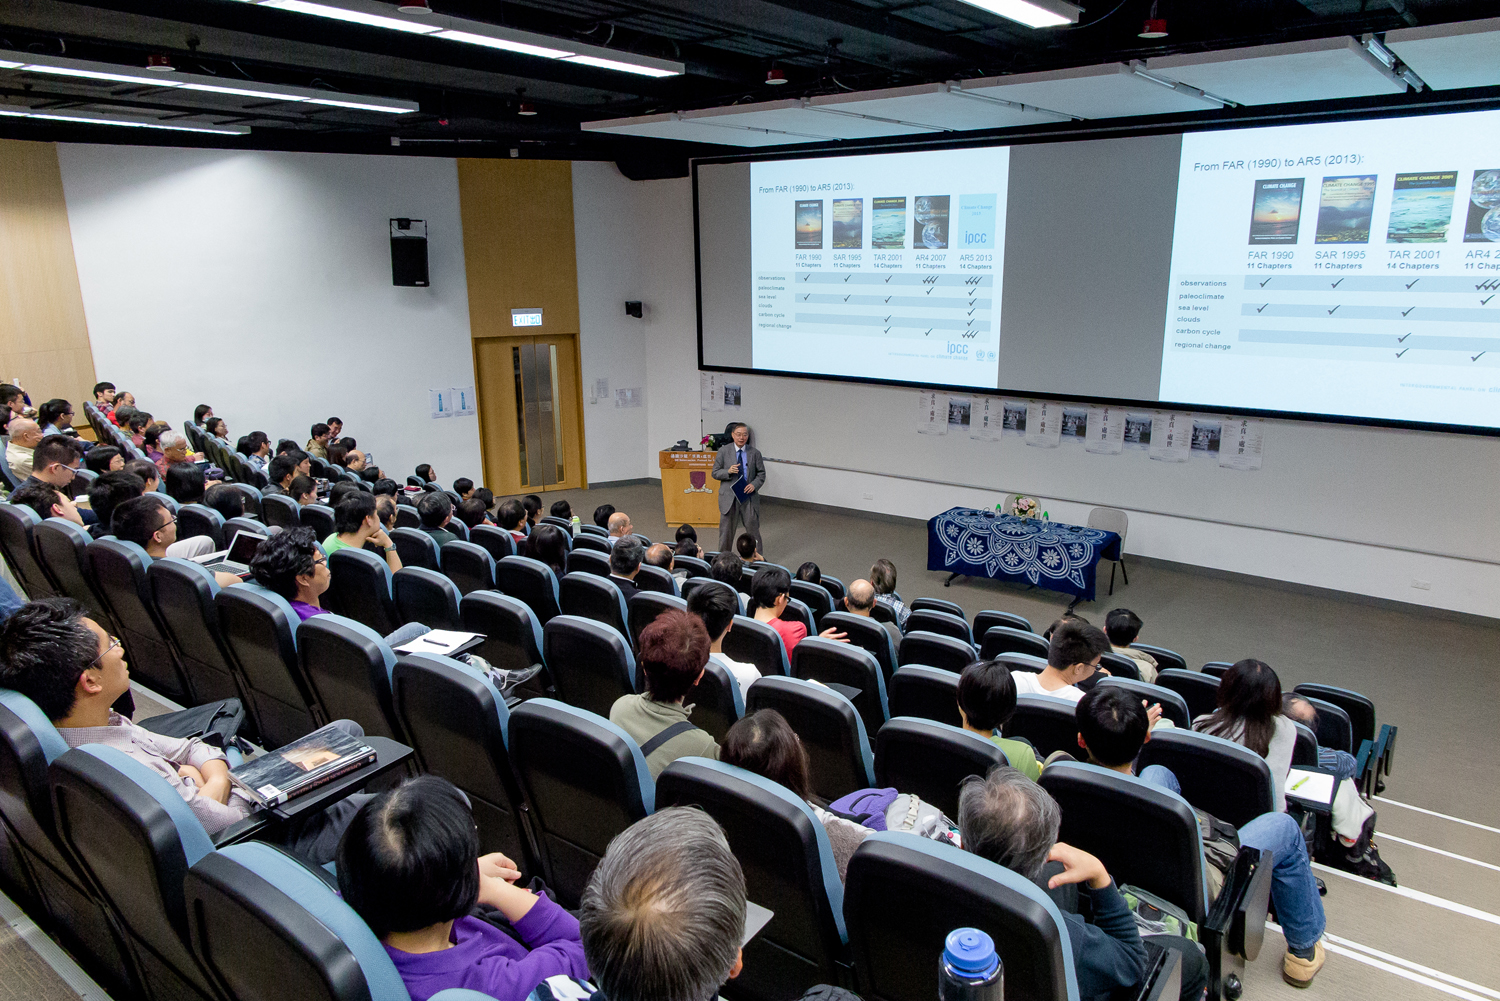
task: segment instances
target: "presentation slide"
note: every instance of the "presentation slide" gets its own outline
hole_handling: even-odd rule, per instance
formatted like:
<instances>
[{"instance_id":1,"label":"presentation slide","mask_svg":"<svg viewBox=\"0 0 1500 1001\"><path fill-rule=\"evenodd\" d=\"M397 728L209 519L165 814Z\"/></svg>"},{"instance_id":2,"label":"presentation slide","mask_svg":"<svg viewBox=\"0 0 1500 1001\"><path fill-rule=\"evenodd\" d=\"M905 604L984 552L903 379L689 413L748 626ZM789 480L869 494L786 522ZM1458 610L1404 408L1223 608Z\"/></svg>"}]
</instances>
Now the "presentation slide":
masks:
<instances>
[{"instance_id":1,"label":"presentation slide","mask_svg":"<svg viewBox=\"0 0 1500 1001\"><path fill-rule=\"evenodd\" d=\"M1186 134L1182 141L1159 398L1169 402L1492 427L1500 426L1500 111Z\"/></svg>"},{"instance_id":2,"label":"presentation slide","mask_svg":"<svg viewBox=\"0 0 1500 1001\"><path fill-rule=\"evenodd\" d=\"M751 272L753 311L751 362L753 368L997 389L1009 148L988 148L755 162L750 171Z\"/></svg>"}]
</instances>

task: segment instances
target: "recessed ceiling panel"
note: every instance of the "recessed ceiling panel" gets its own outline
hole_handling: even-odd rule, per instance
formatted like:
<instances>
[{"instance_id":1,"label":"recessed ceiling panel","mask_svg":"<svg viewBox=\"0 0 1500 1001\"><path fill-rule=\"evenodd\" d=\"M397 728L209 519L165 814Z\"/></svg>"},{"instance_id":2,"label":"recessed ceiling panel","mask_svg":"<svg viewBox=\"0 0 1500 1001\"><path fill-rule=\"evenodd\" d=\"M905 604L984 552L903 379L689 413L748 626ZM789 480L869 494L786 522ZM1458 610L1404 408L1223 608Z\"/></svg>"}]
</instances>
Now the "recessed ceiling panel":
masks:
<instances>
[{"instance_id":1,"label":"recessed ceiling panel","mask_svg":"<svg viewBox=\"0 0 1500 1001\"><path fill-rule=\"evenodd\" d=\"M1028 105L1084 119L1096 119L1191 112L1214 108L1219 104L1144 79L1132 73L1122 64L1108 64L1101 66L965 81L964 91Z\"/></svg>"},{"instance_id":2,"label":"recessed ceiling panel","mask_svg":"<svg viewBox=\"0 0 1500 1001\"><path fill-rule=\"evenodd\" d=\"M1148 61L1149 71L1243 105L1260 105L1337 99L1403 93L1406 86L1383 71L1355 39L1344 37L1215 52L1154 58Z\"/></svg>"},{"instance_id":3,"label":"recessed ceiling panel","mask_svg":"<svg viewBox=\"0 0 1500 1001\"><path fill-rule=\"evenodd\" d=\"M1386 33L1386 44L1431 87L1438 90L1500 85L1500 17L1487 20L1403 29Z\"/></svg>"},{"instance_id":4,"label":"recessed ceiling panel","mask_svg":"<svg viewBox=\"0 0 1500 1001\"><path fill-rule=\"evenodd\" d=\"M727 119L721 122L703 118L689 118L671 114L585 123L581 126L584 131L667 139L689 142L712 143L744 147L763 147L823 141L826 137L822 135L795 135L763 128L754 128L728 121L731 116L718 116Z\"/></svg>"}]
</instances>

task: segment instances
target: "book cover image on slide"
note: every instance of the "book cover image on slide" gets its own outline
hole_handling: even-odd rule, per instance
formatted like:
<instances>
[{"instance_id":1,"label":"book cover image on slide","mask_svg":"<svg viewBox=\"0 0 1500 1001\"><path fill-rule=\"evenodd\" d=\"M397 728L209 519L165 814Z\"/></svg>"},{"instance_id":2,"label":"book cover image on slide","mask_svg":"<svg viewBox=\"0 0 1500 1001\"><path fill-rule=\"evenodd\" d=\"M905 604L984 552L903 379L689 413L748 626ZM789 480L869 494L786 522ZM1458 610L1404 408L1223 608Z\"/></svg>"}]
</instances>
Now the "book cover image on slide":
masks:
<instances>
[{"instance_id":1,"label":"book cover image on slide","mask_svg":"<svg viewBox=\"0 0 1500 1001\"><path fill-rule=\"evenodd\" d=\"M1391 243L1445 243L1453 214L1453 206L1457 175L1457 171L1435 171L1431 172L1399 174L1395 176L1387 239Z\"/></svg>"},{"instance_id":2,"label":"book cover image on slide","mask_svg":"<svg viewBox=\"0 0 1500 1001\"><path fill-rule=\"evenodd\" d=\"M863 244L863 198L834 199L832 205L832 241L831 245L833 249L861 249Z\"/></svg>"},{"instance_id":3,"label":"book cover image on slide","mask_svg":"<svg viewBox=\"0 0 1500 1001\"><path fill-rule=\"evenodd\" d=\"M872 199L871 249L901 249L905 248L906 230L906 197L877 197Z\"/></svg>"},{"instance_id":4,"label":"book cover image on slide","mask_svg":"<svg viewBox=\"0 0 1500 1001\"><path fill-rule=\"evenodd\" d=\"M1305 178L1285 178L1256 180L1249 239L1250 245L1267 244L1293 244L1297 242L1301 205Z\"/></svg>"},{"instance_id":5,"label":"book cover image on slide","mask_svg":"<svg viewBox=\"0 0 1500 1001\"><path fill-rule=\"evenodd\" d=\"M1475 170L1471 186L1467 220L1465 225L1464 242L1478 243L1489 242L1500 242L1500 169Z\"/></svg>"},{"instance_id":6,"label":"book cover image on slide","mask_svg":"<svg viewBox=\"0 0 1500 1001\"><path fill-rule=\"evenodd\" d=\"M795 204L795 249L821 249L823 245L823 202L819 200L798 200Z\"/></svg>"},{"instance_id":7,"label":"book cover image on slide","mask_svg":"<svg viewBox=\"0 0 1500 1001\"><path fill-rule=\"evenodd\" d=\"M1377 179L1377 175L1323 177L1315 243L1368 244Z\"/></svg>"},{"instance_id":8,"label":"book cover image on slide","mask_svg":"<svg viewBox=\"0 0 1500 1001\"><path fill-rule=\"evenodd\" d=\"M940 196L919 196L914 199L914 212L913 249L925 248L931 250L943 250L948 248L950 195Z\"/></svg>"}]
</instances>

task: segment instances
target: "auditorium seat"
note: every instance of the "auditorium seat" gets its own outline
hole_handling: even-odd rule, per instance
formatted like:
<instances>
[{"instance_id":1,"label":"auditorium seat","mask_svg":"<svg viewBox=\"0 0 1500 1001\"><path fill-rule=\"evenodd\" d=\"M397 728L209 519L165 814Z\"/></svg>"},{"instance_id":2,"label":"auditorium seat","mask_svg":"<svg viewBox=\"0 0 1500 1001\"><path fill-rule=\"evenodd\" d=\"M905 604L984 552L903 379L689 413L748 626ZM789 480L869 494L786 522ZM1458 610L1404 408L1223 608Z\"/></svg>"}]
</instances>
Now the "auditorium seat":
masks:
<instances>
[{"instance_id":1,"label":"auditorium seat","mask_svg":"<svg viewBox=\"0 0 1500 1001\"><path fill-rule=\"evenodd\" d=\"M580 523L579 530L580 535L588 535L603 539L608 537L608 529L595 524L590 524Z\"/></svg>"},{"instance_id":2,"label":"auditorium seat","mask_svg":"<svg viewBox=\"0 0 1500 1001\"><path fill-rule=\"evenodd\" d=\"M681 598L653 592L641 592L628 603L628 634L637 647L640 633L662 613L671 610L686 611L686 601Z\"/></svg>"},{"instance_id":3,"label":"auditorium seat","mask_svg":"<svg viewBox=\"0 0 1500 1001\"><path fill-rule=\"evenodd\" d=\"M698 587L721 587L729 591L734 595L739 607L740 614L745 614L747 609L747 600L743 593L718 580L708 577L690 577L681 587L681 596L686 600Z\"/></svg>"},{"instance_id":4,"label":"auditorium seat","mask_svg":"<svg viewBox=\"0 0 1500 1001\"><path fill-rule=\"evenodd\" d=\"M200 705L208 699L193 689L155 612L147 577L148 567L153 561L139 545L112 539L101 539L90 544L86 550L88 565L95 586L108 605L117 631L128 652L132 674L149 687L175 701L188 705Z\"/></svg>"},{"instance_id":5,"label":"auditorium seat","mask_svg":"<svg viewBox=\"0 0 1500 1001\"><path fill-rule=\"evenodd\" d=\"M897 647L888 629L870 617L835 611L828 614L822 623L822 629L834 628L844 633L850 644L861 647L873 654L880 665L888 685L898 666Z\"/></svg>"},{"instance_id":6,"label":"auditorium seat","mask_svg":"<svg viewBox=\"0 0 1500 1001\"><path fill-rule=\"evenodd\" d=\"M1075 756L1083 753L1077 742L1076 706L1074 702L1050 695L1020 694L1017 698L1017 707L1013 715L1002 727L1002 735L1008 738L1023 738L1032 743L1039 761L1059 749Z\"/></svg>"},{"instance_id":7,"label":"auditorium seat","mask_svg":"<svg viewBox=\"0 0 1500 1001\"><path fill-rule=\"evenodd\" d=\"M537 875L537 866L525 820L525 809L507 745L507 729L510 717L506 702L486 675L457 659L427 655L401 655L391 672L393 711L413 749L420 772L449 779L468 796L480 834L480 853L505 852L528 877Z\"/></svg>"},{"instance_id":8,"label":"auditorium seat","mask_svg":"<svg viewBox=\"0 0 1500 1001\"><path fill-rule=\"evenodd\" d=\"M1050 642L1033 632L1002 626L993 626L982 635L979 658L985 660L990 660L1001 654L1008 653L1021 653L1046 659Z\"/></svg>"},{"instance_id":9,"label":"auditorium seat","mask_svg":"<svg viewBox=\"0 0 1500 1001\"><path fill-rule=\"evenodd\" d=\"M421 519L415 507L405 504L398 504L396 514L396 522L397 528L407 528L419 530L421 526Z\"/></svg>"},{"instance_id":10,"label":"auditorium seat","mask_svg":"<svg viewBox=\"0 0 1500 1001\"><path fill-rule=\"evenodd\" d=\"M785 676L790 674L790 663L780 634L769 625L744 615L736 615L729 631L725 636L722 644L723 652L731 659L753 664L763 676Z\"/></svg>"},{"instance_id":11,"label":"auditorium seat","mask_svg":"<svg viewBox=\"0 0 1500 1001\"><path fill-rule=\"evenodd\" d=\"M559 606L563 614L591 619L612 627L623 637L627 634L627 621L628 611L625 599L620 589L612 580L589 573L568 573L558 582L559 594Z\"/></svg>"},{"instance_id":12,"label":"auditorium seat","mask_svg":"<svg viewBox=\"0 0 1500 1001\"><path fill-rule=\"evenodd\" d=\"M977 659L972 645L959 639L930 632L914 631L905 634L898 651L898 665L919 664L960 672L968 665Z\"/></svg>"},{"instance_id":13,"label":"auditorium seat","mask_svg":"<svg viewBox=\"0 0 1500 1001\"><path fill-rule=\"evenodd\" d=\"M149 601L167 639L174 647L190 687L204 703L232 697L240 697L247 710L246 722L241 731L247 739L259 743L255 714L251 712L237 668L229 654L221 632L214 597L220 589L211 571L192 561L173 558L152 561L146 571Z\"/></svg>"},{"instance_id":14,"label":"auditorium seat","mask_svg":"<svg viewBox=\"0 0 1500 1001\"><path fill-rule=\"evenodd\" d=\"M962 607L957 603L943 599L924 597L919 597L911 601L908 605L909 610L913 612L921 610L932 610L955 616L962 619L967 619Z\"/></svg>"},{"instance_id":15,"label":"auditorium seat","mask_svg":"<svg viewBox=\"0 0 1500 1001\"><path fill-rule=\"evenodd\" d=\"M816 637L819 631L815 620L809 607L799 599L790 596L780 618L788 622L797 622L803 625L807 636Z\"/></svg>"},{"instance_id":16,"label":"auditorium seat","mask_svg":"<svg viewBox=\"0 0 1500 1001\"><path fill-rule=\"evenodd\" d=\"M1149 704L1160 704L1163 719L1171 721L1175 727L1190 729L1192 717L1187 703L1174 691L1166 687L1139 681L1115 677L1103 676L1098 682L1098 686L1110 686L1122 688L1136 694Z\"/></svg>"},{"instance_id":17,"label":"auditorium seat","mask_svg":"<svg viewBox=\"0 0 1500 1001\"><path fill-rule=\"evenodd\" d=\"M931 608L913 609L907 620L906 629L907 634L919 631L924 631L955 638L973 647L973 638L968 622L961 616L951 614L945 611Z\"/></svg>"},{"instance_id":18,"label":"auditorium seat","mask_svg":"<svg viewBox=\"0 0 1500 1001\"><path fill-rule=\"evenodd\" d=\"M1126 680L1141 681L1138 663L1127 656L1110 652L1106 652L1101 655L1099 666L1109 671L1112 676Z\"/></svg>"},{"instance_id":19,"label":"auditorium seat","mask_svg":"<svg viewBox=\"0 0 1500 1001\"><path fill-rule=\"evenodd\" d=\"M1160 764L1172 771L1180 784L1183 797L1194 806L1239 828L1259 815L1276 810L1272 777L1266 760L1242 745L1216 737L1180 729L1154 731L1138 756L1136 765L1139 770L1153 764Z\"/></svg>"},{"instance_id":20,"label":"auditorium seat","mask_svg":"<svg viewBox=\"0 0 1500 1001\"><path fill-rule=\"evenodd\" d=\"M1046 667L1048 662L1043 658L1027 654L1015 653L1005 653L991 659L1012 671L1020 670L1040 674Z\"/></svg>"},{"instance_id":21,"label":"auditorium seat","mask_svg":"<svg viewBox=\"0 0 1500 1001\"><path fill-rule=\"evenodd\" d=\"M826 574L822 574L821 583L834 599L835 607L846 598L846 587L842 579Z\"/></svg>"},{"instance_id":22,"label":"auditorium seat","mask_svg":"<svg viewBox=\"0 0 1500 1001\"><path fill-rule=\"evenodd\" d=\"M989 629L998 626L1019 630L1025 632L1034 632L1029 620L1017 614L996 610L981 610L974 615L973 622L973 635L982 639Z\"/></svg>"},{"instance_id":23,"label":"auditorium seat","mask_svg":"<svg viewBox=\"0 0 1500 1001\"><path fill-rule=\"evenodd\" d=\"M460 616L463 630L482 634L486 639L474 652L498 669L506 671L523 670L540 664L544 669L540 674L523 684L515 693L520 696L531 697L545 695L552 687L551 677L545 666L542 627L534 612L521 601L496 591L477 591L464 596L460 603Z\"/></svg>"},{"instance_id":24,"label":"auditorium seat","mask_svg":"<svg viewBox=\"0 0 1500 1001\"><path fill-rule=\"evenodd\" d=\"M456 518L452 518L444 527L448 531L456 536L458 541L469 541L469 532L467 526Z\"/></svg>"},{"instance_id":25,"label":"auditorium seat","mask_svg":"<svg viewBox=\"0 0 1500 1001\"><path fill-rule=\"evenodd\" d=\"M878 732L889 717L886 688L880 667L873 655L860 647L813 636L800 641L793 650L790 663L792 677L828 684L837 684L858 690L858 694L850 697L864 724L867 736Z\"/></svg>"},{"instance_id":26,"label":"auditorium seat","mask_svg":"<svg viewBox=\"0 0 1500 1001\"><path fill-rule=\"evenodd\" d=\"M959 785L970 775L986 775L991 768L1009 763L1001 749L991 741L977 734L940 722L910 717L893 717L880 730L875 739L874 769L877 786L895 788L903 793L915 794L939 808L950 819L957 820Z\"/></svg>"},{"instance_id":27,"label":"auditorium seat","mask_svg":"<svg viewBox=\"0 0 1500 1001\"><path fill-rule=\"evenodd\" d=\"M461 596L457 587L444 575L424 568L404 566L392 576L392 594L398 616L404 623L420 623L434 629L456 630L460 628L459 603Z\"/></svg>"},{"instance_id":28,"label":"auditorium seat","mask_svg":"<svg viewBox=\"0 0 1500 1001\"><path fill-rule=\"evenodd\" d=\"M175 514L179 507L179 503L176 499L165 493L164 486L159 486L153 497Z\"/></svg>"},{"instance_id":29,"label":"auditorium seat","mask_svg":"<svg viewBox=\"0 0 1500 1001\"><path fill-rule=\"evenodd\" d=\"M870 609L870 618L880 623L896 623L896 615L888 605L877 601Z\"/></svg>"},{"instance_id":30,"label":"auditorium seat","mask_svg":"<svg viewBox=\"0 0 1500 1001\"><path fill-rule=\"evenodd\" d=\"M496 564L496 587L503 593L517 598L529 606L543 625L556 615L561 614L558 595L558 582L551 568L537 560L522 556L504 558Z\"/></svg>"},{"instance_id":31,"label":"auditorium seat","mask_svg":"<svg viewBox=\"0 0 1500 1001\"><path fill-rule=\"evenodd\" d=\"M440 548L439 556L443 574L449 578L463 595L480 590L493 590L495 586L494 577L495 561L488 551L475 543L464 541L456 541Z\"/></svg>"},{"instance_id":32,"label":"auditorium seat","mask_svg":"<svg viewBox=\"0 0 1500 1001\"><path fill-rule=\"evenodd\" d=\"M633 581L641 592L652 592L675 597L679 595L680 590L676 579L672 574L663 568L643 563Z\"/></svg>"},{"instance_id":33,"label":"auditorium seat","mask_svg":"<svg viewBox=\"0 0 1500 1001\"><path fill-rule=\"evenodd\" d=\"M918 665L908 665L898 669L889 682L887 689L889 711L892 717L901 716L933 720L955 726L962 726L962 720L957 703L959 674L948 670Z\"/></svg>"},{"instance_id":34,"label":"auditorium seat","mask_svg":"<svg viewBox=\"0 0 1500 1001\"><path fill-rule=\"evenodd\" d=\"M815 621L818 625L818 629L813 630L814 634L822 628L821 624L824 616L833 611L833 597L822 585L806 581L793 579L791 583L791 595L804 603L809 609ZM679 556L678 563L682 562Z\"/></svg>"},{"instance_id":35,"label":"auditorium seat","mask_svg":"<svg viewBox=\"0 0 1500 1001\"><path fill-rule=\"evenodd\" d=\"M243 497L245 514L261 520L263 508L261 492L249 483L242 482L231 484Z\"/></svg>"},{"instance_id":36,"label":"auditorium seat","mask_svg":"<svg viewBox=\"0 0 1500 1001\"><path fill-rule=\"evenodd\" d=\"M617 698L644 690L644 678L639 676L636 661L623 634L611 626L588 618L566 614L555 617L543 627L543 651L560 700L607 718Z\"/></svg>"},{"instance_id":37,"label":"auditorium seat","mask_svg":"<svg viewBox=\"0 0 1500 1001\"><path fill-rule=\"evenodd\" d=\"M300 619L284 598L256 584L242 584L220 590L213 598L228 651L238 665L248 699L247 710L255 715L265 749L272 750L317 728L327 720L315 702L298 663L295 634Z\"/></svg>"},{"instance_id":38,"label":"auditorium seat","mask_svg":"<svg viewBox=\"0 0 1500 1001\"><path fill-rule=\"evenodd\" d=\"M608 556L587 548L579 549L575 548L568 553L566 567L568 573L587 573L606 578L610 576L609 560Z\"/></svg>"},{"instance_id":39,"label":"auditorium seat","mask_svg":"<svg viewBox=\"0 0 1500 1001\"><path fill-rule=\"evenodd\" d=\"M494 526L481 524L470 529L469 541L486 549L496 562L508 556L516 555L516 545L509 532ZM398 507L398 524L400 512Z\"/></svg>"},{"instance_id":40,"label":"auditorium seat","mask_svg":"<svg viewBox=\"0 0 1500 1001\"><path fill-rule=\"evenodd\" d=\"M695 557L676 555L674 559L674 565L679 569L686 570L690 578L710 576L710 567L706 561Z\"/></svg>"},{"instance_id":41,"label":"auditorium seat","mask_svg":"<svg viewBox=\"0 0 1500 1001\"><path fill-rule=\"evenodd\" d=\"M1353 725L1349 714L1340 706L1316 696L1310 692L1296 691L1313 706L1317 713L1316 725L1314 730L1319 746L1354 753L1356 746L1353 735Z\"/></svg>"},{"instance_id":42,"label":"auditorium seat","mask_svg":"<svg viewBox=\"0 0 1500 1001\"><path fill-rule=\"evenodd\" d=\"M268 534L267 526L255 518L248 515L224 520L223 529L226 547L232 543L238 532L247 532L262 536Z\"/></svg>"},{"instance_id":43,"label":"auditorium seat","mask_svg":"<svg viewBox=\"0 0 1500 1001\"><path fill-rule=\"evenodd\" d=\"M1360 693L1340 687L1316 683L1302 683L1293 689L1294 693L1310 699L1318 699L1342 709L1350 721L1351 753L1358 750L1366 740L1374 741L1376 737L1376 710L1372 701Z\"/></svg>"},{"instance_id":44,"label":"auditorium seat","mask_svg":"<svg viewBox=\"0 0 1500 1001\"><path fill-rule=\"evenodd\" d=\"M748 597L751 592L751 586L756 570L754 566L748 565L742 566L740 581L736 586L738 591Z\"/></svg>"},{"instance_id":45,"label":"auditorium seat","mask_svg":"<svg viewBox=\"0 0 1500 1001\"><path fill-rule=\"evenodd\" d=\"M654 811L655 786L639 748L624 730L597 714L550 699L533 699L522 703L509 715L509 748L522 793L529 806L545 881L565 908L576 909L588 879L614 836Z\"/></svg>"},{"instance_id":46,"label":"auditorium seat","mask_svg":"<svg viewBox=\"0 0 1500 1001\"><path fill-rule=\"evenodd\" d=\"M33 527L33 537L37 559L53 583L55 592L79 602L87 614L109 632L118 635L120 631L103 596L94 583L86 549L92 541L85 529L71 521L53 517L41 521Z\"/></svg>"},{"instance_id":47,"label":"auditorium seat","mask_svg":"<svg viewBox=\"0 0 1500 1001\"><path fill-rule=\"evenodd\" d=\"M607 557L611 550L610 544L604 539L590 533L581 533L577 536L573 537L571 551L587 551L602 554Z\"/></svg>"},{"instance_id":48,"label":"auditorium seat","mask_svg":"<svg viewBox=\"0 0 1500 1001\"><path fill-rule=\"evenodd\" d=\"M1159 670L1171 669L1182 670L1187 670L1187 663L1181 655L1162 647L1139 643L1133 643L1130 648L1142 651L1155 659Z\"/></svg>"},{"instance_id":49,"label":"auditorium seat","mask_svg":"<svg viewBox=\"0 0 1500 1001\"><path fill-rule=\"evenodd\" d=\"M262 497L262 520L269 526L274 526L287 530L301 526L298 504L286 494L269 494Z\"/></svg>"},{"instance_id":50,"label":"auditorium seat","mask_svg":"<svg viewBox=\"0 0 1500 1001\"><path fill-rule=\"evenodd\" d=\"M539 517L538 523L551 525L558 528L571 540L572 534L571 522L567 519L549 515Z\"/></svg>"},{"instance_id":51,"label":"auditorium seat","mask_svg":"<svg viewBox=\"0 0 1500 1001\"><path fill-rule=\"evenodd\" d=\"M55 596L61 593L46 574L36 555L33 538L34 527L42 520L30 507L0 503L0 550L16 578L32 600ZM8 464L0 460L0 465L8 469Z\"/></svg>"},{"instance_id":52,"label":"auditorium seat","mask_svg":"<svg viewBox=\"0 0 1500 1001\"><path fill-rule=\"evenodd\" d=\"M1219 661L1205 663L1200 670L1203 673L1220 679L1229 669L1232 665L1232 662Z\"/></svg>"},{"instance_id":53,"label":"auditorium seat","mask_svg":"<svg viewBox=\"0 0 1500 1001\"><path fill-rule=\"evenodd\" d=\"M722 741L729 728L745 715L744 699L739 683L722 665L710 659L705 665L702 675L686 696L685 703L694 706L691 720L696 726L712 735L716 741Z\"/></svg>"},{"instance_id":54,"label":"auditorium seat","mask_svg":"<svg viewBox=\"0 0 1500 1001\"><path fill-rule=\"evenodd\" d=\"M1218 679L1200 672L1173 668L1158 671L1156 684L1176 692L1188 706L1190 718L1212 713L1216 707Z\"/></svg>"},{"instance_id":55,"label":"auditorium seat","mask_svg":"<svg viewBox=\"0 0 1500 1001\"><path fill-rule=\"evenodd\" d=\"M1302 768L1318 768L1318 754L1319 740L1314 731L1301 722L1293 721L1295 732L1295 738L1292 759L1292 766Z\"/></svg>"},{"instance_id":56,"label":"auditorium seat","mask_svg":"<svg viewBox=\"0 0 1500 1001\"><path fill-rule=\"evenodd\" d=\"M393 631L401 624L392 595L392 574L386 559L363 550L350 547L339 550L327 558L330 575L329 586L320 599L320 605L329 611L358 621L383 636Z\"/></svg>"},{"instance_id":57,"label":"auditorium seat","mask_svg":"<svg viewBox=\"0 0 1500 1001\"><path fill-rule=\"evenodd\" d=\"M349 719L357 723L369 734L409 743L396 721L392 706L391 672L397 658L381 635L358 621L335 614L312 616L298 627L296 639L299 663L314 695L330 720Z\"/></svg>"},{"instance_id":58,"label":"auditorium seat","mask_svg":"<svg viewBox=\"0 0 1500 1001\"><path fill-rule=\"evenodd\" d=\"M390 532L391 539L396 548L403 568L422 568L436 573L441 571L437 544L431 536L419 529L398 527Z\"/></svg>"},{"instance_id":59,"label":"auditorium seat","mask_svg":"<svg viewBox=\"0 0 1500 1001\"><path fill-rule=\"evenodd\" d=\"M843 914L843 890L826 831L809 806L783 786L744 769L698 756L674 760L657 778L657 806L698 806L717 821L745 875L746 898L774 913L767 925L744 946L742 973L725 990L745 1001L776 1001L796 997L815 985L839 982L847 943Z\"/></svg>"},{"instance_id":60,"label":"auditorium seat","mask_svg":"<svg viewBox=\"0 0 1500 1001\"><path fill-rule=\"evenodd\" d=\"M849 792L874 786L873 757L866 729L852 702L837 692L801 679L771 676L755 682L746 694L746 713L767 709L777 709L797 734L808 754L811 794L831 802Z\"/></svg>"},{"instance_id":61,"label":"auditorium seat","mask_svg":"<svg viewBox=\"0 0 1500 1001\"><path fill-rule=\"evenodd\" d=\"M214 550L224 549L227 541L224 534L224 518L218 511L200 504L182 504L177 513L177 538L182 539L198 537L207 537L212 541Z\"/></svg>"}]
</instances>

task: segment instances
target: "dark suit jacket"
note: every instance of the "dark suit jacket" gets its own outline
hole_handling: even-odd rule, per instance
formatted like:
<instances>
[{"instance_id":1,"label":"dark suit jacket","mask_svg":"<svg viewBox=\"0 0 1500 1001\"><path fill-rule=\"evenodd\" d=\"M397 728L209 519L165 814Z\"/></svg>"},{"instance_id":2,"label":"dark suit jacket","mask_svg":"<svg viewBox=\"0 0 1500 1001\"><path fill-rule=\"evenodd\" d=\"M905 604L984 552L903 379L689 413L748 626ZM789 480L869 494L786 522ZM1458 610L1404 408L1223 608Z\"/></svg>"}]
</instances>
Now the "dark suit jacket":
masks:
<instances>
[{"instance_id":1,"label":"dark suit jacket","mask_svg":"<svg viewBox=\"0 0 1500 1001\"><path fill-rule=\"evenodd\" d=\"M631 579L619 576L612 573L608 579L619 588L628 604L641 590Z\"/></svg>"},{"instance_id":2,"label":"dark suit jacket","mask_svg":"<svg viewBox=\"0 0 1500 1001\"><path fill-rule=\"evenodd\" d=\"M731 442L719 448L711 474L714 479L721 481L719 492L719 506L722 514L729 512L737 501L733 486L740 476L739 472L731 473L727 470L737 462L737 447ZM766 472L760 451L748 443L744 449L746 458L745 470L748 481L755 489L749 499L754 502L765 481Z\"/></svg>"}]
</instances>

